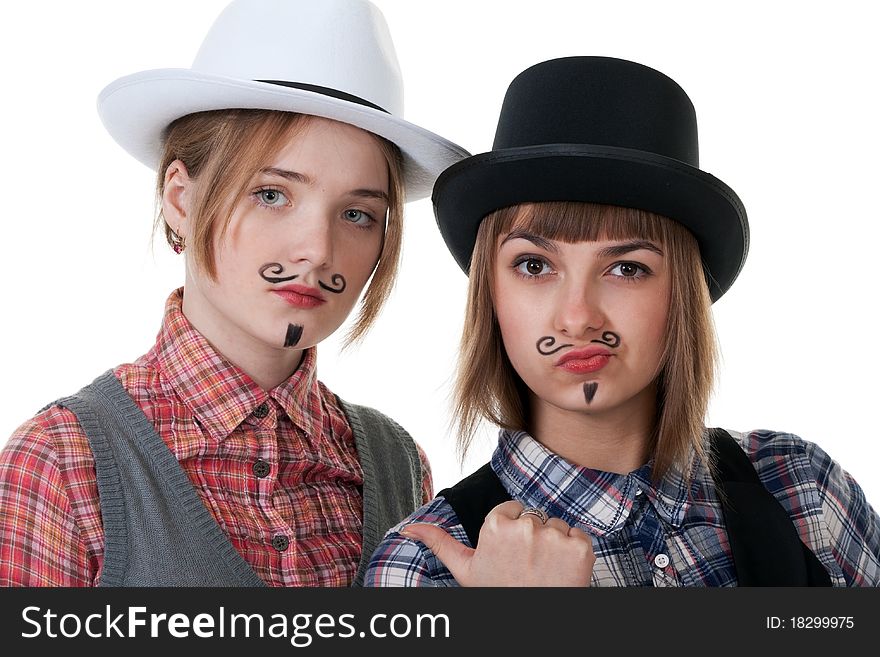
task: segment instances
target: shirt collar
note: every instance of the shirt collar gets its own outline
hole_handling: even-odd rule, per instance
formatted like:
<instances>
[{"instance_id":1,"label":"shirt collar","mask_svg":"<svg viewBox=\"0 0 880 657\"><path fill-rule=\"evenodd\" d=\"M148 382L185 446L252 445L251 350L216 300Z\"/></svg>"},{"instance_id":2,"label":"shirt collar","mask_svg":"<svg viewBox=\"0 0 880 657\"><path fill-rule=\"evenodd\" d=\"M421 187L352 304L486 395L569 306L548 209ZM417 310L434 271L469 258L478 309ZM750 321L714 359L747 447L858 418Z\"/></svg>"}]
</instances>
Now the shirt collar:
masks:
<instances>
[{"instance_id":1,"label":"shirt collar","mask_svg":"<svg viewBox=\"0 0 880 657\"><path fill-rule=\"evenodd\" d=\"M323 413L316 373L316 351L314 347L306 350L299 367L289 378L270 391L265 391L238 367L230 363L210 345L206 338L192 326L182 311L183 288L171 293L166 303L164 319L152 351L160 374L211 437L220 442L230 434L262 404L267 403L270 408L270 414L259 420L274 423L276 406L269 402L273 398L295 425L310 435L319 435L323 424Z\"/></svg>"},{"instance_id":2,"label":"shirt collar","mask_svg":"<svg viewBox=\"0 0 880 657\"><path fill-rule=\"evenodd\" d=\"M600 536L621 530L631 513L638 491L645 495L659 516L668 523L677 527L682 524L688 505L688 485L679 472L673 469L656 485L651 480L651 462L627 474L605 472L575 465L549 450L526 432L501 430L498 444L490 465L508 492L525 506L535 506L543 509L552 517L557 517L572 525L584 526L591 534Z\"/></svg>"}]
</instances>

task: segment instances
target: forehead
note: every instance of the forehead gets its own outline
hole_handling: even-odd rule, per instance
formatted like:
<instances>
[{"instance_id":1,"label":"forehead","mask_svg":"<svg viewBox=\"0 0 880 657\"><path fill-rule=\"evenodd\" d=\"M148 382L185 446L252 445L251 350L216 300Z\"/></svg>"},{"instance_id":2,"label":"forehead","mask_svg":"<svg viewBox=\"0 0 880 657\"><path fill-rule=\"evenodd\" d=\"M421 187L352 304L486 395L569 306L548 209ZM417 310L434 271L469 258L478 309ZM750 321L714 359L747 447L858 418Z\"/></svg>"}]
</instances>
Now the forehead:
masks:
<instances>
[{"instance_id":1,"label":"forehead","mask_svg":"<svg viewBox=\"0 0 880 657\"><path fill-rule=\"evenodd\" d=\"M343 187L347 185L377 187L387 191L389 181L388 164L379 141L375 135L356 127L328 119L309 116L299 125L287 132L283 139L283 143L269 160L268 167L293 171L301 174L303 179L324 184L336 182Z\"/></svg>"}]
</instances>

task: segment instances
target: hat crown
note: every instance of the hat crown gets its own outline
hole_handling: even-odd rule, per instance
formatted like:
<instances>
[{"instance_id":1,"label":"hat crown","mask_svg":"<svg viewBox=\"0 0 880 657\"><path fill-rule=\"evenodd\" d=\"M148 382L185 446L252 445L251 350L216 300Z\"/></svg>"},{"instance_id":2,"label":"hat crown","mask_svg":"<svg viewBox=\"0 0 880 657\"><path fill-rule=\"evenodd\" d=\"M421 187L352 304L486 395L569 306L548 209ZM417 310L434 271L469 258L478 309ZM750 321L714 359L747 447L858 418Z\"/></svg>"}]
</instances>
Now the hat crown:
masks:
<instances>
[{"instance_id":1,"label":"hat crown","mask_svg":"<svg viewBox=\"0 0 880 657\"><path fill-rule=\"evenodd\" d=\"M694 107L684 90L673 80L659 71L634 62L608 57L580 56L555 59L537 64L520 73L510 84L502 105L493 150L552 144L600 145L644 151L676 159L695 167L699 166L696 117Z\"/></svg>"},{"instance_id":2,"label":"hat crown","mask_svg":"<svg viewBox=\"0 0 880 657\"><path fill-rule=\"evenodd\" d=\"M237 79L279 81L318 86L342 92L367 101L398 117L403 116L403 84L395 49L384 17L377 7L365 0L234 0L220 14L205 37L192 65L193 70Z\"/></svg>"}]
</instances>

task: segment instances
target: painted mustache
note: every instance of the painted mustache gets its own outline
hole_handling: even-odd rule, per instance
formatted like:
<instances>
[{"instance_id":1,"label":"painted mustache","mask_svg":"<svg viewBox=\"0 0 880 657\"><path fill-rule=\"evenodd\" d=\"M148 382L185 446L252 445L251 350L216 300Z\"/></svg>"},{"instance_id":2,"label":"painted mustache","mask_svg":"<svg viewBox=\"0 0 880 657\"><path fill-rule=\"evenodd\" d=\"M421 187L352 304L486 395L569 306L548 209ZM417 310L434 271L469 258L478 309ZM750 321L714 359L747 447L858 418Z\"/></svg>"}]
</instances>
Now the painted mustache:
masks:
<instances>
[{"instance_id":1,"label":"painted mustache","mask_svg":"<svg viewBox=\"0 0 880 657\"><path fill-rule=\"evenodd\" d=\"M346 280L341 274L337 273L332 275L331 279L332 287L319 280L318 285L323 289L331 293L340 294L346 289Z\"/></svg>"},{"instance_id":2,"label":"painted mustache","mask_svg":"<svg viewBox=\"0 0 880 657\"><path fill-rule=\"evenodd\" d=\"M612 331L604 331L600 339L591 340L591 343L596 343L603 344L611 348L615 348L619 346L621 342L621 339L619 335Z\"/></svg>"},{"instance_id":3,"label":"painted mustache","mask_svg":"<svg viewBox=\"0 0 880 657\"><path fill-rule=\"evenodd\" d=\"M284 272L284 268L280 263L272 262L261 266L258 272L261 278L270 283L275 284L291 281L299 277L297 275L285 276L281 276ZM335 294L341 294L346 288L347 283L343 275L336 273L331 276L331 284L329 285L319 280L318 284L322 289ZM274 275L269 276L267 272Z\"/></svg>"},{"instance_id":4,"label":"painted mustache","mask_svg":"<svg viewBox=\"0 0 880 657\"><path fill-rule=\"evenodd\" d=\"M554 347L556 340L551 336L544 336L537 341L536 346L538 352L542 355L551 355L559 351L564 348L573 346L573 344L562 344Z\"/></svg>"},{"instance_id":5,"label":"painted mustache","mask_svg":"<svg viewBox=\"0 0 880 657\"><path fill-rule=\"evenodd\" d=\"M296 279L299 275L294 275L286 277L274 276L267 276L266 273L268 271L273 274L278 275L284 273L284 267L279 263L276 262L263 265L259 270L259 275L265 280L270 283L275 284L290 281Z\"/></svg>"},{"instance_id":6,"label":"painted mustache","mask_svg":"<svg viewBox=\"0 0 880 657\"><path fill-rule=\"evenodd\" d=\"M565 348L574 346L568 343L556 345L556 340L551 336L544 336L537 341L536 346L537 351L542 355L552 355ZM620 336L612 331L605 331L599 339L591 340L591 343L596 343L605 345L611 348L615 348L619 346L621 342Z\"/></svg>"}]
</instances>

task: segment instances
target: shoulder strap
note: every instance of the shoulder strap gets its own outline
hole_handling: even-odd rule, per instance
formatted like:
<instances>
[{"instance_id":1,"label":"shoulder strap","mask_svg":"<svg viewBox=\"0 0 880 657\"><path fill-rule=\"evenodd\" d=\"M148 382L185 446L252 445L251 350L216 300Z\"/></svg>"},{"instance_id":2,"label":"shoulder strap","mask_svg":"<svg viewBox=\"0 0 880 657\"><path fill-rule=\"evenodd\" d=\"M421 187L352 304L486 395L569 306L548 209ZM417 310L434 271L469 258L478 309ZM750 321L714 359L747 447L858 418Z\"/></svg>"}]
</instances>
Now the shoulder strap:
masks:
<instances>
[{"instance_id":1,"label":"shoulder strap","mask_svg":"<svg viewBox=\"0 0 880 657\"><path fill-rule=\"evenodd\" d=\"M362 553L353 584L361 587L371 557L387 530L415 511L422 504L422 484L423 476L420 458L414 440L400 425L376 409L347 402L337 396L337 400L344 412L352 429L364 477L363 500Z\"/></svg>"},{"instance_id":2,"label":"shoulder strap","mask_svg":"<svg viewBox=\"0 0 880 657\"><path fill-rule=\"evenodd\" d=\"M760 480L752 463L740 445L724 429L710 429L713 455L715 459L712 473L721 502L739 586L831 586L830 576L814 554L802 543L789 515L781 504L766 488Z\"/></svg>"},{"instance_id":3,"label":"shoulder strap","mask_svg":"<svg viewBox=\"0 0 880 657\"><path fill-rule=\"evenodd\" d=\"M476 548L480 530L487 514L497 505L511 498L488 462L478 470L453 486L440 491L437 495L445 498L455 512L469 539L472 547Z\"/></svg>"}]
</instances>

